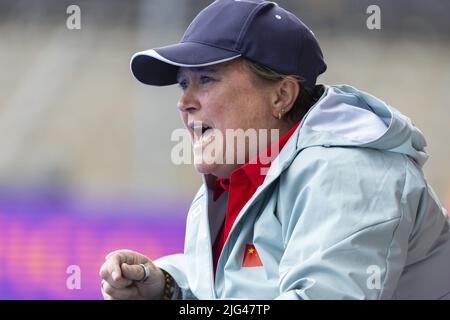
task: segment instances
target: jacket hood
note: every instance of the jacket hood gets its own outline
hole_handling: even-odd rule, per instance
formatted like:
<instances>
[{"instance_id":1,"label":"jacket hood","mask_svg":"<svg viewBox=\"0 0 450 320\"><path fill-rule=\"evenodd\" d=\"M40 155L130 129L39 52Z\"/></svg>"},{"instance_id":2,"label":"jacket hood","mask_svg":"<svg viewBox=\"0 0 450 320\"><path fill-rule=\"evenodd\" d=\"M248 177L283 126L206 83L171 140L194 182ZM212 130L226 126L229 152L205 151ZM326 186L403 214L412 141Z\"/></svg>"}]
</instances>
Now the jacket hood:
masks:
<instances>
[{"instance_id":1,"label":"jacket hood","mask_svg":"<svg viewBox=\"0 0 450 320\"><path fill-rule=\"evenodd\" d=\"M363 147L399 153L407 155L422 167L428 157L425 149L426 141L419 129L414 126L410 119L402 114L397 110L376 97L347 85L327 86L321 98L309 111L305 116L299 128L297 138L297 148L302 149L313 146L322 146Z\"/></svg>"}]
</instances>

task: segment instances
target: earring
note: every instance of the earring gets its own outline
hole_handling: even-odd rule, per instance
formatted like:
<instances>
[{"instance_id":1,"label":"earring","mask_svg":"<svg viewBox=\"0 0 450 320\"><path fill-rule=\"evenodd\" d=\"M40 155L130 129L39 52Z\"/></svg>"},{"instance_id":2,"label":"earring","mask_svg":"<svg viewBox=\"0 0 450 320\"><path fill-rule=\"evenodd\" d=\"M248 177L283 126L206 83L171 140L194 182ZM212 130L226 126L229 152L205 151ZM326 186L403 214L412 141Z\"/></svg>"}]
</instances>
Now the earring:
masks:
<instances>
[{"instance_id":1,"label":"earring","mask_svg":"<svg viewBox=\"0 0 450 320\"><path fill-rule=\"evenodd\" d=\"M282 109L278 114L278 119L281 120L283 116L284 110Z\"/></svg>"}]
</instances>

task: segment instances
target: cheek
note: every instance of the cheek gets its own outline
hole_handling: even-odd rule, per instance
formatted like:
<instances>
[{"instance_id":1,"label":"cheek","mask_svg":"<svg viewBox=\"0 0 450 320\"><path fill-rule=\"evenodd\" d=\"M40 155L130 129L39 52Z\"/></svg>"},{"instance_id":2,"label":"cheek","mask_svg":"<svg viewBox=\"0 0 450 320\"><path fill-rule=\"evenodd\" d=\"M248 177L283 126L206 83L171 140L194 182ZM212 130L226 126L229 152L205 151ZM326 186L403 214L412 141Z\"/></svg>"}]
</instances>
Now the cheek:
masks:
<instances>
[{"instance_id":1,"label":"cheek","mask_svg":"<svg viewBox=\"0 0 450 320\"><path fill-rule=\"evenodd\" d=\"M213 126L216 128L223 128L224 124L228 123L227 118L229 117L231 108L229 96L221 94L213 93L204 95L200 101L202 108L201 112L207 121L211 121Z\"/></svg>"},{"instance_id":2,"label":"cheek","mask_svg":"<svg viewBox=\"0 0 450 320\"><path fill-rule=\"evenodd\" d=\"M254 89L243 86L230 85L216 91L205 94L201 100L202 108L207 119L213 122L214 127L224 130L227 129L235 129L240 128L244 129L264 126L265 119L270 116L268 103L263 94Z\"/></svg>"},{"instance_id":3,"label":"cheek","mask_svg":"<svg viewBox=\"0 0 450 320\"><path fill-rule=\"evenodd\" d=\"M254 96L248 95L242 97L233 104L230 109L232 109L228 117L231 124L235 124L234 128L250 129L251 128L264 128L267 124L267 120L270 115L267 112L269 109L267 102L259 96Z\"/></svg>"},{"instance_id":4,"label":"cheek","mask_svg":"<svg viewBox=\"0 0 450 320\"><path fill-rule=\"evenodd\" d=\"M235 89L233 97L234 105L237 106L236 110L239 116L248 119L258 119L264 112L268 106L268 98L263 90L252 86L247 86L240 89Z\"/></svg>"}]
</instances>

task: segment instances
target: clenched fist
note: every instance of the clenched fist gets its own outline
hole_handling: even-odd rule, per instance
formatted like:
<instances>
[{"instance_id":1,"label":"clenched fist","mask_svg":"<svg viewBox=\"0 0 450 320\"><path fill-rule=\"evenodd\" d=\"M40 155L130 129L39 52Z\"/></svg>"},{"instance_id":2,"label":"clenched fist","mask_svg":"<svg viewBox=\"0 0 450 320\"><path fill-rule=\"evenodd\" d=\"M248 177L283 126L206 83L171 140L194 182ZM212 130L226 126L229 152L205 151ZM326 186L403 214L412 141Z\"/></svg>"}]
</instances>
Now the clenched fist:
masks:
<instances>
[{"instance_id":1,"label":"clenched fist","mask_svg":"<svg viewBox=\"0 0 450 320\"><path fill-rule=\"evenodd\" d=\"M99 274L102 279L101 286L103 296L105 300L145 299L160 299L163 293L164 287L164 275L160 269L152 263L150 259L140 253L129 250L118 250L110 253L105 257L105 261L100 269ZM145 274L144 268L140 264L147 265L149 272L149 277L143 282Z\"/></svg>"}]
</instances>

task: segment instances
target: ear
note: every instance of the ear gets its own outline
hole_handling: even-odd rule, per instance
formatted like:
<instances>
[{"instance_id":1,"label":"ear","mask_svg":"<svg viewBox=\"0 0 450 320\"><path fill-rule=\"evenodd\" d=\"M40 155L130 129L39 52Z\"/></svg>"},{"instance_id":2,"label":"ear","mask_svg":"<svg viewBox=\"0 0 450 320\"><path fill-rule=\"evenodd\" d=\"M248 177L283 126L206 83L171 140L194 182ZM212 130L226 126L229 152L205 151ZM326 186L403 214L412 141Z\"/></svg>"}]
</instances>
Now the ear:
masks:
<instances>
[{"instance_id":1,"label":"ear","mask_svg":"<svg viewBox=\"0 0 450 320\"><path fill-rule=\"evenodd\" d=\"M300 93L300 85L297 79L291 76L288 76L275 85L272 97L272 112L274 117L279 119L281 117L282 118L285 114L289 112L293 106L297 98Z\"/></svg>"}]
</instances>

